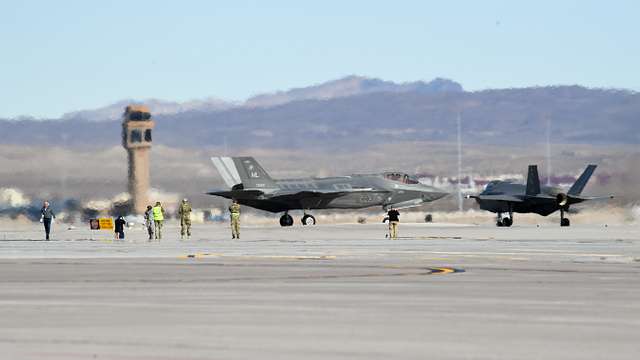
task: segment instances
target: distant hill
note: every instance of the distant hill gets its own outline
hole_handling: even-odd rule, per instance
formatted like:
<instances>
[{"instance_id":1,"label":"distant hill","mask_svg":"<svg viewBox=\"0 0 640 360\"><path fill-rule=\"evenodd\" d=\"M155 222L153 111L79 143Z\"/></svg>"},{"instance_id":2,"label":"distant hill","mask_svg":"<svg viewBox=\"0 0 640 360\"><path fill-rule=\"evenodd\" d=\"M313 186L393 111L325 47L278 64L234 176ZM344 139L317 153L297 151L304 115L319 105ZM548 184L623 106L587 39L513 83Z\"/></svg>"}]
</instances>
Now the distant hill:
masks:
<instances>
[{"instance_id":1,"label":"distant hill","mask_svg":"<svg viewBox=\"0 0 640 360\"><path fill-rule=\"evenodd\" d=\"M398 93L406 93L410 92L427 93L462 92L463 89L461 85L453 81L447 79L437 78L429 82L419 81L399 84L389 81L384 81L379 79L356 76L349 76L341 79L327 82L321 84L308 87L292 89L291 90L269 94L258 95L247 100L244 105L250 107L267 107L284 104L296 101L309 100L325 100L357 95L385 92Z\"/></svg>"},{"instance_id":2,"label":"distant hill","mask_svg":"<svg viewBox=\"0 0 640 360\"><path fill-rule=\"evenodd\" d=\"M432 81L400 84L381 80L352 76L318 85L254 97L241 104L229 103L217 100L190 103L148 102L157 121L154 142L176 147L202 147L226 143L236 146L301 149L323 149L329 151L386 143L420 140L456 141L456 115L461 112L464 141L468 143L526 145L545 141L547 118L551 124L551 141L560 143L640 144L640 94L626 90L592 89L576 86L562 86L491 90L468 92L452 80L438 79ZM120 143L120 128L119 115L127 102L102 109L76 112L56 120L0 120L0 143L29 145L42 144L77 146L110 146Z\"/></svg>"},{"instance_id":3,"label":"distant hill","mask_svg":"<svg viewBox=\"0 0 640 360\"><path fill-rule=\"evenodd\" d=\"M156 99L148 99L143 101L137 100L122 100L110 105L101 108L88 110L80 110L64 114L61 118L63 120L72 120L76 119L90 121L113 121L122 119L123 110L126 106L132 104L145 104L151 109L155 115L163 115L174 114L193 110L202 111L220 111L230 109L237 106L233 103L214 98L190 101L181 103Z\"/></svg>"}]
</instances>

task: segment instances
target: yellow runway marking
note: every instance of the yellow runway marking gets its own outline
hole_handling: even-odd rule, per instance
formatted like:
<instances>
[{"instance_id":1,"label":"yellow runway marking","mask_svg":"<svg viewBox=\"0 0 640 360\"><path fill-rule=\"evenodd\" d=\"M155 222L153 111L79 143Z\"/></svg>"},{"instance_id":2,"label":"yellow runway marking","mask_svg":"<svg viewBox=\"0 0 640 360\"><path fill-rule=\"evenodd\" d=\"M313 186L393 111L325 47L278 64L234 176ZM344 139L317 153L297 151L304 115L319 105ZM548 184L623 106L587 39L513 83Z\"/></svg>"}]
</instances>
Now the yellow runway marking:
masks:
<instances>
[{"instance_id":1,"label":"yellow runway marking","mask_svg":"<svg viewBox=\"0 0 640 360\"><path fill-rule=\"evenodd\" d=\"M443 274L454 273L455 271L455 269L449 268L434 268L434 274Z\"/></svg>"}]
</instances>

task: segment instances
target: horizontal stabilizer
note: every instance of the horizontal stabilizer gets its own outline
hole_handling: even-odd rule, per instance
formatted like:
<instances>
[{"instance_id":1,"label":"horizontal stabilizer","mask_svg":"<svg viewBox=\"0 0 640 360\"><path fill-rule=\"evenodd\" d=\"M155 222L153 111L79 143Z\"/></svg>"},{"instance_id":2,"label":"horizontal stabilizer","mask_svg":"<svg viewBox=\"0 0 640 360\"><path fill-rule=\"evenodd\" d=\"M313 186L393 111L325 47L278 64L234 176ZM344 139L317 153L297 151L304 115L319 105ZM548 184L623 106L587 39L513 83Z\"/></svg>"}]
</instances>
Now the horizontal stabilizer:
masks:
<instances>
[{"instance_id":1,"label":"horizontal stabilizer","mask_svg":"<svg viewBox=\"0 0 640 360\"><path fill-rule=\"evenodd\" d=\"M569 204L573 204L580 203L586 201L592 201L607 200L612 199L615 197L613 195L601 196L586 196L572 195L568 195L568 200Z\"/></svg>"}]
</instances>

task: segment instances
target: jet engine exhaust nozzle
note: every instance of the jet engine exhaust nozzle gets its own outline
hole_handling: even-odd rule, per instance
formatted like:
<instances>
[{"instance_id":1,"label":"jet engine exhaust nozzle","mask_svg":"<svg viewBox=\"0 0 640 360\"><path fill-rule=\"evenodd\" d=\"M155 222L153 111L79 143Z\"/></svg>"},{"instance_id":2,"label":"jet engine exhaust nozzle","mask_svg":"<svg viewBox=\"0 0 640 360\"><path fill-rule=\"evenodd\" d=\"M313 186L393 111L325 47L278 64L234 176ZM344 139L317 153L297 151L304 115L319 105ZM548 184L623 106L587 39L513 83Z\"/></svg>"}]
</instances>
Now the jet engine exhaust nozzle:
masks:
<instances>
[{"instance_id":1,"label":"jet engine exhaust nozzle","mask_svg":"<svg viewBox=\"0 0 640 360\"><path fill-rule=\"evenodd\" d=\"M568 197L567 195L563 193L560 193L556 195L557 204L561 207L563 207L567 205L568 201Z\"/></svg>"}]
</instances>

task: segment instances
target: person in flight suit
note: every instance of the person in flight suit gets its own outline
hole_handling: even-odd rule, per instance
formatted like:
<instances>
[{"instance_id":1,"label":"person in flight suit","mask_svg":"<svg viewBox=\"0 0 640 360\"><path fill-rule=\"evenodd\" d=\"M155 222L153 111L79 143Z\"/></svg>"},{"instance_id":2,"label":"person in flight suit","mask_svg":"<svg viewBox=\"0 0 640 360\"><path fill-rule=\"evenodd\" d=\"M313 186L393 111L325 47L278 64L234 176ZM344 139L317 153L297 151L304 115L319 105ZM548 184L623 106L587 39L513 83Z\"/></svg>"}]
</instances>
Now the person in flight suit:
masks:
<instances>
[{"instance_id":1,"label":"person in flight suit","mask_svg":"<svg viewBox=\"0 0 640 360\"><path fill-rule=\"evenodd\" d=\"M48 242L50 239L51 224L54 222L55 216L55 215L53 211L50 207L50 206L49 202L45 201L44 200L43 206L41 209L41 215L40 222L43 223L45 229L46 239Z\"/></svg>"},{"instance_id":2,"label":"person in flight suit","mask_svg":"<svg viewBox=\"0 0 640 360\"><path fill-rule=\"evenodd\" d=\"M400 213L396 209L392 207L388 212L387 214L389 222L389 235L391 239L397 239L398 233L399 217Z\"/></svg>"},{"instance_id":3,"label":"person in flight suit","mask_svg":"<svg viewBox=\"0 0 640 360\"><path fill-rule=\"evenodd\" d=\"M182 202L178 210L181 222L181 239L184 239L185 235L189 238L191 237L191 216L192 208L186 197Z\"/></svg>"},{"instance_id":4,"label":"person in flight suit","mask_svg":"<svg viewBox=\"0 0 640 360\"><path fill-rule=\"evenodd\" d=\"M240 206L235 198L229 207L232 235L232 239L240 239Z\"/></svg>"}]
</instances>

